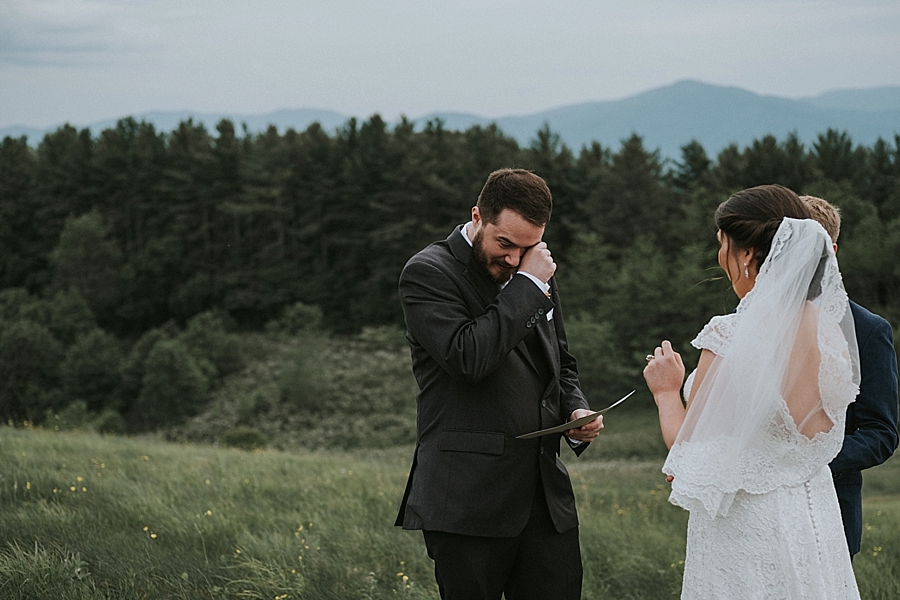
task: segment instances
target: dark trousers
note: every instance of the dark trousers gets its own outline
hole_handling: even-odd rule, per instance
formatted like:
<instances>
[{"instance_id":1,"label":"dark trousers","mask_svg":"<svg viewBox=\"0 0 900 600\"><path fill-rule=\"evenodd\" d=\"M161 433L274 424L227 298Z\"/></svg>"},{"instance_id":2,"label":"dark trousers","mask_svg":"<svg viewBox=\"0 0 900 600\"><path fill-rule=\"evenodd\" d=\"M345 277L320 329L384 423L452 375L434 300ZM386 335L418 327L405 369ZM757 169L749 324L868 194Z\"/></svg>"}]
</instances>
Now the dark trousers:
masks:
<instances>
[{"instance_id":1,"label":"dark trousers","mask_svg":"<svg viewBox=\"0 0 900 600\"><path fill-rule=\"evenodd\" d=\"M582 569L577 527L563 533L558 533L551 520L542 489L537 487L529 520L523 531L514 538L497 538L461 535L443 532L424 531L426 548L435 565L435 574L442 600L500 600L502 593L509 600L577 600L581 597Z\"/></svg>"}]
</instances>

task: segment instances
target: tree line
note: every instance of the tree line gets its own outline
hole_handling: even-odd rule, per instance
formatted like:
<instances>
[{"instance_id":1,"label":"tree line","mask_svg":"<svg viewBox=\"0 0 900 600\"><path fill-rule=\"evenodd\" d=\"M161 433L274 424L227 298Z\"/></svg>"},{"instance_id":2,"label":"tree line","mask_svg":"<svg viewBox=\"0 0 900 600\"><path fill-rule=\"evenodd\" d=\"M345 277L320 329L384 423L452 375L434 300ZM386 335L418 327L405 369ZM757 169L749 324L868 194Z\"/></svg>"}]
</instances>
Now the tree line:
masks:
<instances>
[{"instance_id":1,"label":"tree line","mask_svg":"<svg viewBox=\"0 0 900 600\"><path fill-rule=\"evenodd\" d=\"M595 143L573 151L545 126L525 148L493 125L452 132L434 120L418 131L409 120L391 126L376 115L363 122L352 119L331 134L315 123L303 131L250 133L223 119L212 132L188 119L168 133L129 118L95 136L67 125L45 136L34 149L25 138L4 138L0 153L0 417L37 419L78 399L90 408L151 426L181 413L157 408L171 394L146 365L186 370L182 392L201 404L210 384L239 368L234 331L258 331L298 307L313 307L331 334L351 334L369 326L403 326L396 288L399 271L410 256L465 221L489 172L508 165L530 169L545 178L554 196L553 216L545 237L554 254L570 333L586 387L598 391L636 385L643 356L664 337L683 349L709 316L731 310L735 299L717 267L713 209L736 190L764 183L780 183L802 194L822 196L841 208L845 218L838 255L847 288L854 300L900 324L900 268L893 259L900 249L900 136L867 147L855 145L846 133L828 129L808 148L792 134L781 140L768 135L746 147L729 146L712 158L696 140L684 145L679 161L665 160L634 134L615 149Z\"/></svg>"}]
</instances>

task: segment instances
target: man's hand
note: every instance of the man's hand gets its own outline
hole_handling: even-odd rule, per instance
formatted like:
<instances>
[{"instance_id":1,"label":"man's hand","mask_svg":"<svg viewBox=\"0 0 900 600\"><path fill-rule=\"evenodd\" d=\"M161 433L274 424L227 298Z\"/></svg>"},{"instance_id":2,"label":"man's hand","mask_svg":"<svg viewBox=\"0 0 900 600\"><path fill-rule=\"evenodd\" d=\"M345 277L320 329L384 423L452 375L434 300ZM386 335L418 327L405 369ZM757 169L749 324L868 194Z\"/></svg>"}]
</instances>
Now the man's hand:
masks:
<instances>
[{"instance_id":1,"label":"man's hand","mask_svg":"<svg viewBox=\"0 0 900 600\"><path fill-rule=\"evenodd\" d=\"M589 442L593 441L599 434L603 426L603 417L600 414L596 419L586 424L579 428L570 429L565 432L565 436L574 441ZM592 411L584 409L575 409L570 416L570 421L574 420L591 413Z\"/></svg>"},{"instance_id":2,"label":"man's hand","mask_svg":"<svg viewBox=\"0 0 900 600\"><path fill-rule=\"evenodd\" d=\"M539 242L539 243L527 249L521 258L518 270L531 275L543 282L547 283L554 274L556 269L556 265L545 242Z\"/></svg>"}]
</instances>

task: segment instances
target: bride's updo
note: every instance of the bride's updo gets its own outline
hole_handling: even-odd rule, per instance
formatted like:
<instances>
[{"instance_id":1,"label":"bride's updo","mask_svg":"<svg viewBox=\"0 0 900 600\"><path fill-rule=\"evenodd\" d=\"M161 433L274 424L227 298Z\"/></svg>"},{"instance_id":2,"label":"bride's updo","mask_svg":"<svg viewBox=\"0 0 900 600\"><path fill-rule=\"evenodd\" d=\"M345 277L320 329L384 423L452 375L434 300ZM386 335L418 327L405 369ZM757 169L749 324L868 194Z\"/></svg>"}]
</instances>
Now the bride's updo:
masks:
<instances>
[{"instance_id":1,"label":"bride's updo","mask_svg":"<svg viewBox=\"0 0 900 600\"><path fill-rule=\"evenodd\" d=\"M753 248L757 271L763 263L770 250L772 241L784 217L803 219L811 218L808 208L792 190L776 184L752 187L738 192L719 205L715 214L715 224L731 240L731 252Z\"/></svg>"}]
</instances>

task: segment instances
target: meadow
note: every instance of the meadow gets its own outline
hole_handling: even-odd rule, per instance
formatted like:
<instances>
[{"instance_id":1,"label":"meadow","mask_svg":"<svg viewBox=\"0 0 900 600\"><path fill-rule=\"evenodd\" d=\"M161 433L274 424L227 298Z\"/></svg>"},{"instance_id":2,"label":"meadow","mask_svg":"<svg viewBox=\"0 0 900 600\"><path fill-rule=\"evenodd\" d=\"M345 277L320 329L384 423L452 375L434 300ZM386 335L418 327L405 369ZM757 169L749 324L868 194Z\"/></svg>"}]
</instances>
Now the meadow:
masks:
<instances>
[{"instance_id":1,"label":"meadow","mask_svg":"<svg viewBox=\"0 0 900 600\"><path fill-rule=\"evenodd\" d=\"M340 450L270 449L249 451L206 444L174 443L151 437L124 437L23 427L1 427L0 432L0 597L7 599L309 599L439 598L420 534L392 526L413 452L409 445L378 449ZM583 598L649 599L678 597L683 566L686 513L667 502L667 486L659 470L664 454L652 412L626 411L609 415L603 437L579 459L564 454L577 493L585 574ZM864 599L900 598L900 459L895 458L866 474L863 551L853 561Z\"/></svg>"}]
</instances>

